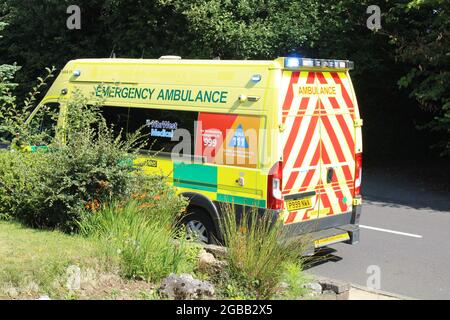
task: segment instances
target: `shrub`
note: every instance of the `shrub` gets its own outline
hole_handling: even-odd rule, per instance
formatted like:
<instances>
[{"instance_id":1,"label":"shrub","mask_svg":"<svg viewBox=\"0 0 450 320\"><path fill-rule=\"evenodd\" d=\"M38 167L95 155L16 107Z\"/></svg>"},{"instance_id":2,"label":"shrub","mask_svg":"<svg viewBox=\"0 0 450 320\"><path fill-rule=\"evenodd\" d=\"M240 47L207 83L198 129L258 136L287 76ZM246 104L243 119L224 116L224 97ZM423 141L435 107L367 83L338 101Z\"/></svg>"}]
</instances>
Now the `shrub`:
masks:
<instances>
[{"instance_id":1,"label":"shrub","mask_svg":"<svg viewBox=\"0 0 450 320\"><path fill-rule=\"evenodd\" d=\"M155 194L138 194L133 197L136 199L125 202L115 202L104 206L98 211L94 213L87 213L86 217L80 222L81 230L84 235L93 237L98 240L106 259L118 264L123 275L130 278L157 282L170 273L187 272L193 272L197 260L192 258L187 249L185 240L181 236L179 241L175 242L174 238L178 235L175 226L186 206L186 202L167 187L158 188L153 186L152 190L166 191ZM165 183L163 179L153 178L155 184Z\"/></svg>"},{"instance_id":2,"label":"shrub","mask_svg":"<svg viewBox=\"0 0 450 320\"><path fill-rule=\"evenodd\" d=\"M15 218L25 212L29 212L37 208L45 207L45 187L46 183L41 179L46 179L49 168L47 165L49 158L47 154L39 153L33 154L27 153L0 151L0 218L5 219Z\"/></svg>"},{"instance_id":3,"label":"shrub","mask_svg":"<svg viewBox=\"0 0 450 320\"><path fill-rule=\"evenodd\" d=\"M43 141L48 142L50 139L49 132L44 130L37 130L35 126L24 125L35 107L35 103L41 91L54 76L55 68L47 68L45 77L39 77L37 84L27 96L22 105L16 104L16 98L11 91L17 85L9 83L13 77L16 70L21 69L13 65L13 71L9 70L5 76L5 66L0 66L0 145L11 145L14 147L23 143L30 145L40 145ZM35 115L36 122L34 123L38 126L39 121L44 115L44 110L42 107ZM6 67L6 70L11 69Z\"/></svg>"},{"instance_id":4,"label":"shrub","mask_svg":"<svg viewBox=\"0 0 450 320\"><path fill-rule=\"evenodd\" d=\"M137 169L132 165L134 157L133 149L137 146L138 133L123 140L115 136L112 128L108 127L100 114L98 106L88 106L85 98L76 94L67 105L67 121L57 137L64 137L65 141L56 140L51 144L49 153L41 152L32 153L12 152L1 156L0 184L4 189L0 194L0 209L4 216L13 217L33 227L50 228L59 228L65 231L75 231L79 219L86 208L96 210L103 203L115 198L130 197L140 176L134 173Z\"/></svg>"},{"instance_id":5,"label":"shrub","mask_svg":"<svg viewBox=\"0 0 450 320\"><path fill-rule=\"evenodd\" d=\"M273 216L266 214L259 214L256 209L245 210L238 220L233 206L229 205L224 208L224 219L221 227L225 245L228 249L228 275L230 279L224 285L224 294L232 297L236 294L240 297L263 299L268 299L275 294L286 270L285 266L289 265L292 274L292 266L296 266L298 273L301 273L303 239L295 240L290 240L283 234L283 226L281 221L274 221Z\"/></svg>"},{"instance_id":6,"label":"shrub","mask_svg":"<svg viewBox=\"0 0 450 320\"><path fill-rule=\"evenodd\" d=\"M310 291L305 286L305 284L311 282L312 278L310 275L306 275L302 270L304 266L303 260L301 260L300 263L297 261L290 261L283 263L282 267L282 271L281 280L286 284L286 288L276 298L294 300L304 296Z\"/></svg>"}]
</instances>

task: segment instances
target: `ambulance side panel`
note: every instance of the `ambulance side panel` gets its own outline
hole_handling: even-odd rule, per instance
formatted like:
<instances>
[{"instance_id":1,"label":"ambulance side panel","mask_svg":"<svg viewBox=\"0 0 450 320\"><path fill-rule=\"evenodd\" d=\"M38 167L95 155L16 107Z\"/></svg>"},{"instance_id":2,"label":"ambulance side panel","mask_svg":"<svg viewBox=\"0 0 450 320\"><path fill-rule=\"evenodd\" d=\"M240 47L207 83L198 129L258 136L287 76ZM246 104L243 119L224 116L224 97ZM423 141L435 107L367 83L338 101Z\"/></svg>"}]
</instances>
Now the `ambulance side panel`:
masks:
<instances>
[{"instance_id":1,"label":"ambulance side panel","mask_svg":"<svg viewBox=\"0 0 450 320\"><path fill-rule=\"evenodd\" d=\"M202 124L202 129L196 128L195 155L200 158L211 151L204 144L203 138L211 138L208 129L216 129L222 131L224 141L219 141L212 156L206 156L204 162L174 161L168 156L149 156L142 154L136 162L149 174L164 174L180 193L199 193L214 202L222 202L248 206L266 207L267 180L267 170L264 161L271 162L273 156L263 157L277 146L263 131L272 124L270 112L276 112L278 77L279 70L275 70L277 65L273 62L242 63L242 62L219 64L190 61L170 62L153 61L149 63L128 63L119 59L102 62L95 62L88 60L73 61L66 68L65 72L70 83L70 92L78 90L87 96L104 99L105 108L139 108L190 112L198 114L198 119ZM194 91L203 90L226 92L226 101L217 103L204 103L192 101L180 101L157 99L159 92L172 89L181 89ZM119 94L116 88L154 89L151 99L140 99L135 96L125 98ZM244 163L236 162L230 164L217 156L233 149L246 154ZM243 145L236 144L233 139L240 130L246 131L253 128L257 136L247 137ZM257 97L258 101L240 101L240 95ZM261 75L261 81L257 83L251 81L252 75ZM71 75L74 70L81 70L81 75L75 78ZM142 118L142 125L149 119ZM102 91L100 85L108 90Z\"/></svg>"}]
</instances>

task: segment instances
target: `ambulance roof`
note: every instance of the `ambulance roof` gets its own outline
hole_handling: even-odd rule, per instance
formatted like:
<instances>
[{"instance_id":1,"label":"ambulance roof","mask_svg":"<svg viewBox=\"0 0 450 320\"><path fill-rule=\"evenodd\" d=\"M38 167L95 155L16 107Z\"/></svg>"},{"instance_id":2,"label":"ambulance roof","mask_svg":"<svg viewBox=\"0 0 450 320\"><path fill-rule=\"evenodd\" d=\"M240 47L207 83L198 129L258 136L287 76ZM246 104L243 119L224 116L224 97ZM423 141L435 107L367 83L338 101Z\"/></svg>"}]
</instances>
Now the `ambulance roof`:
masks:
<instances>
[{"instance_id":1,"label":"ambulance roof","mask_svg":"<svg viewBox=\"0 0 450 320\"><path fill-rule=\"evenodd\" d=\"M106 58L102 59L82 59L72 60L71 63L80 64L105 64L112 65L116 64L145 65L195 65L234 66L238 65L247 66L265 66L275 68L281 68L280 64L274 60L217 60L183 59L137 59L115 58Z\"/></svg>"}]
</instances>

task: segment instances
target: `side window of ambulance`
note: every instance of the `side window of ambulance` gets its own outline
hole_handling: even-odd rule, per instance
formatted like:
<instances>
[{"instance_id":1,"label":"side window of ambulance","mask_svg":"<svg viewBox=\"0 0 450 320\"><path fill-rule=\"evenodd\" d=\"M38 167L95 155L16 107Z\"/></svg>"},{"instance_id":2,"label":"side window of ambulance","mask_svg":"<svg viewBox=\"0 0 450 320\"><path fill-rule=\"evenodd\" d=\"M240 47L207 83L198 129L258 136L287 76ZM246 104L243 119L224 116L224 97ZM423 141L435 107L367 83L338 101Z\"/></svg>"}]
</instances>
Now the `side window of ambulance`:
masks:
<instances>
[{"instance_id":1,"label":"side window of ambulance","mask_svg":"<svg viewBox=\"0 0 450 320\"><path fill-rule=\"evenodd\" d=\"M144 150L151 150L157 152L170 153L172 150L179 142L172 139L177 130L184 129L186 133L189 133L191 141L190 148L190 155L193 155L194 151L194 145L195 123L198 117L198 113L196 112L137 108L130 108L128 123L128 132L133 132L141 128L141 134L145 135Z\"/></svg>"},{"instance_id":2,"label":"side window of ambulance","mask_svg":"<svg viewBox=\"0 0 450 320\"><path fill-rule=\"evenodd\" d=\"M114 128L116 134L122 133L122 138L127 133L131 134L139 130L143 137L142 143L143 145L142 149L148 151L160 152L165 153L170 153L175 145L180 142L171 140L176 130L184 129L190 134L191 140L190 155L194 155L194 143L195 123L199 117L197 112L151 109L147 108L111 107L103 107L102 113L107 123Z\"/></svg>"}]
</instances>

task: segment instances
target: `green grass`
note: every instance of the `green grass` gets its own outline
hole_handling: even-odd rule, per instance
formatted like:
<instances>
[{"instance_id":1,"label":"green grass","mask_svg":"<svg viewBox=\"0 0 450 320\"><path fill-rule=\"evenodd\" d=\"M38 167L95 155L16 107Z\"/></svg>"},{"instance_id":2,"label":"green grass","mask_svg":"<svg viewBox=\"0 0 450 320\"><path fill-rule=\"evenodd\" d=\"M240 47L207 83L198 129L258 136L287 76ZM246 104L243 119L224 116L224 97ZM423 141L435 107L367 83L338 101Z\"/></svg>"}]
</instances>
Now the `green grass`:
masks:
<instances>
[{"instance_id":1,"label":"green grass","mask_svg":"<svg viewBox=\"0 0 450 320\"><path fill-rule=\"evenodd\" d=\"M282 221L273 221L273 217L268 213L260 215L256 210L245 211L238 222L234 206L224 206L224 217L222 225L222 232L224 236L224 243L228 250L228 275L230 279L225 284L225 294L231 298L269 299L275 296L281 281L287 280L289 285L293 286L289 295L300 294L304 292L299 289L306 279L302 275L304 239L291 240L285 237Z\"/></svg>"},{"instance_id":2,"label":"green grass","mask_svg":"<svg viewBox=\"0 0 450 320\"><path fill-rule=\"evenodd\" d=\"M97 212L86 217L80 224L82 233L95 240L102 251L102 255L106 260L110 260L120 266L121 275L127 278L147 281L156 283L171 273L193 272L197 263L195 254L189 252L184 236L180 234L178 242L173 241L177 236L177 230L174 226L176 221L177 212L171 209L156 208L152 203L143 203L139 201L132 200L123 204L118 202L105 206Z\"/></svg>"},{"instance_id":3,"label":"green grass","mask_svg":"<svg viewBox=\"0 0 450 320\"><path fill-rule=\"evenodd\" d=\"M21 297L42 294L63 295L65 290L65 276L67 268L72 265L83 267L97 268L96 249L92 242L82 237L66 235L59 232L42 231L24 228L20 224L9 222L0 222L0 298L8 298L12 290L18 293Z\"/></svg>"}]
</instances>

